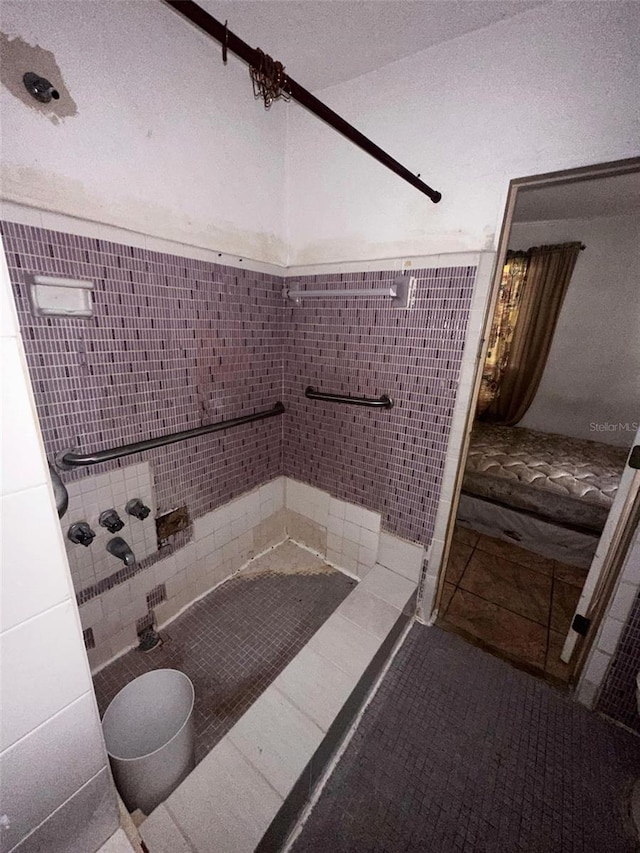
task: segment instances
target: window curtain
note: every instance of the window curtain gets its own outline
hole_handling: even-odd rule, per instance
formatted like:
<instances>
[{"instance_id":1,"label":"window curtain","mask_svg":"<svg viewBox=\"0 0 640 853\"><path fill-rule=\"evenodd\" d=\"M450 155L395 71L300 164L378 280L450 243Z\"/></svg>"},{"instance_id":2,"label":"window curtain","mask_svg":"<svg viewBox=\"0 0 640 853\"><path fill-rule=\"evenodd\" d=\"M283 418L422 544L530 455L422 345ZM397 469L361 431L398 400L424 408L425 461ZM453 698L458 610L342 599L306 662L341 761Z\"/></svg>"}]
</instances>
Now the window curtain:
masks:
<instances>
[{"instance_id":1,"label":"window curtain","mask_svg":"<svg viewBox=\"0 0 640 853\"><path fill-rule=\"evenodd\" d=\"M527 255L523 252L509 252L504 266L494 315L489 337L488 349L483 371L477 411L478 416L485 413L498 393L507 364L519 311L521 291L527 266Z\"/></svg>"},{"instance_id":2,"label":"window curtain","mask_svg":"<svg viewBox=\"0 0 640 853\"><path fill-rule=\"evenodd\" d=\"M514 425L520 421L532 402L540 383L563 302L581 247L579 242L535 247L523 253L508 254L500 290L499 301L491 333L489 353L483 376L478 415L484 420L505 425Z\"/></svg>"}]
</instances>

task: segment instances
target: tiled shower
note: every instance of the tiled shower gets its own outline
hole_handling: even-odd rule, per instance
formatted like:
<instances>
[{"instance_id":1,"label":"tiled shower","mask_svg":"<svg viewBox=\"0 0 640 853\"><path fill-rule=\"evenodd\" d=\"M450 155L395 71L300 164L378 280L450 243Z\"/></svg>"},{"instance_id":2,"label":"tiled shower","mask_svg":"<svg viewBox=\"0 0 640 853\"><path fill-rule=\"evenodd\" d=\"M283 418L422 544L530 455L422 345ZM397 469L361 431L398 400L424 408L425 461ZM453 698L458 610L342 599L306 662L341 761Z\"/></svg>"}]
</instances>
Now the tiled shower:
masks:
<instances>
[{"instance_id":1,"label":"tiled shower","mask_svg":"<svg viewBox=\"0 0 640 853\"><path fill-rule=\"evenodd\" d=\"M71 522L88 519L98 536L86 550L65 540L84 636L101 712L116 690L146 669L141 658L120 657L120 672L103 666L134 647L143 629L176 621L175 637L200 632L220 614L198 600L257 556L290 536L355 578L379 582L372 567L396 559L396 578L405 577L405 552L414 584L434 532L476 274L475 266L441 266L409 270L415 281L415 299L405 310L364 297L355 301L330 295L312 303L292 304L283 293L286 277L3 221L2 232L42 432L49 460L68 449L91 451L264 410L282 400L285 414L81 471L62 472L70 494L69 510L62 522L63 535ZM287 680L281 670L309 637L321 644L319 624L351 589L342 578L342 591L332 592L303 629L292 619L294 641L266 677L221 723L202 713L199 759L229 731L272 678ZM40 273L93 281L93 317L86 319L43 317L33 312L29 292L31 277ZM601 699L601 710L631 726L636 725L632 680L636 636L631 622ZM331 291L388 286L399 273L390 270L299 277L296 286ZM97 522L101 510L115 506L125 523L121 534L133 548L138 563L125 567L105 551L108 538ZM389 394L394 407L377 411L306 399L305 387L358 397ZM179 507L187 507L187 523L177 532L160 537L154 520ZM124 507L135 497L151 510L147 519L129 518ZM167 656L154 664L185 669L179 648L168 646ZM236 634L237 606L220 623ZM391 611L409 613L403 601L415 602L408 591ZM256 615L266 602L252 594ZM232 651L223 662L234 669ZM243 585L233 580L227 591Z\"/></svg>"},{"instance_id":2,"label":"tiled shower","mask_svg":"<svg viewBox=\"0 0 640 853\"><path fill-rule=\"evenodd\" d=\"M95 525L99 537L89 550L66 543L87 646L95 667L135 642L137 628L169 591L188 604L185 570L196 563L203 549L193 541L193 521L283 474L380 514L383 530L428 548L433 532L475 276L474 266L410 270L416 281L415 303L405 310L372 300L322 299L296 305L283 298L284 277L10 222L1 228L45 447L50 461L63 449L108 447L265 409L282 399L285 415L91 468L63 473L72 500L64 525L118 502L142 496L154 512L144 523L122 514L139 563L130 570L104 551L105 531ZM94 316L87 320L39 316L30 308L29 281L33 274L57 275L94 281ZM612 717L636 728L633 667L623 663L636 649L633 616L599 704ZM298 277L300 288L380 287L393 280L397 270ZM307 385L353 396L388 393L395 407L381 411L330 405L304 398ZM153 516L186 505L191 525L158 544ZM357 553L339 548L335 525L328 533L327 551L343 568L358 574ZM252 554L243 547L208 586L233 572ZM103 608L100 597L120 588L115 619L116 601ZM274 542L282 535L279 527L268 534Z\"/></svg>"},{"instance_id":3,"label":"tiled shower","mask_svg":"<svg viewBox=\"0 0 640 853\"><path fill-rule=\"evenodd\" d=\"M475 266L410 270L417 283L415 304L405 311L371 300L350 301L327 298L298 306L284 306L284 400L288 410L283 441L285 473L352 502L383 513L383 527L402 538L428 545L432 537L475 278ZM333 407L305 400L303 392L306 385L360 397L386 393L395 401L391 411L376 414L353 407ZM381 287L392 282L396 271L300 277L299 287L333 290L352 287Z\"/></svg>"},{"instance_id":4,"label":"tiled shower","mask_svg":"<svg viewBox=\"0 0 640 853\"><path fill-rule=\"evenodd\" d=\"M449 849L441 840L450 825L450 849L599 849L611 822L598 820L619 789L603 789L613 776L627 784L640 765L632 747L616 748L616 766L600 773L613 747L634 739L548 687L430 626L407 623L417 615L428 621L437 602L438 572L447 550L447 520L509 179L637 156L636 64L630 34L638 28L634 4L474 4L473 15L420 3L387 26L385 4L299 4L302 17L280 22L275 8L254 16L249 4L229 3L229 28L288 64L286 70L414 174L443 193L436 206L296 104L275 104L268 114L253 97L246 65L197 32L172 7L180 4L4 1L1 34L2 201L0 232L18 312L18 330L1 255L4 442L11 448L3 463L2 743L0 744L0 846L13 853L118 853L119 816L100 715L124 682L166 664L185 672L183 650L192 652L190 678L205 701L230 673L225 696L230 714L214 732L204 711L197 767L140 831L150 852L274 849L274 823L306 802L335 749L389 663L379 694L390 714L372 700L349 747L361 776L343 797L337 772L327 786L329 833L316 848L359 849L370 838L389 849ZM578 698L640 730L634 703L638 666L638 561L614 595ZM282 400L284 414L63 475L70 508L58 524L43 449L51 463L62 450L90 452L266 410ZM43 274L92 282L93 317L45 317L31 310L30 277ZM383 301L332 297L296 305L283 296L283 285L315 289L386 287L400 272L416 280L416 301L408 310ZM390 395L393 409L357 408L305 398L306 387L356 396ZM46 75L61 97L48 104L35 101L23 86L26 71ZM240 658L254 660L259 675L243 693L247 704L227 702L236 683L246 681ZM114 534L131 545L137 563L126 565L105 549ZM66 539L70 524L85 520L97 535L90 546ZM147 653L138 650L139 634L155 626L164 644ZM104 509L115 509L125 525L116 535L98 521ZM427 817L440 835L409 834L411 819ZM610 732L598 742L579 721L588 718ZM312 582L300 571L302 551L318 570ZM125 509L138 498L151 512L137 519ZM291 549L295 568L289 576L280 555Z\"/></svg>"},{"instance_id":5,"label":"tiled shower","mask_svg":"<svg viewBox=\"0 0 640 853\"><path fill-rule=\"evenodd\" d=\"M6 222L3 235L45 445L51 461L62 449L96 450L270 408L278 400L285 402L285 415L64 475L71 494L70 513L63 522L64 533L70 522L141 496L156 516L186 505L190 524L157 545L151 518L143 523L120 513L127 523L121 534L137 550L138 564L131 570L106 553L100 535L88 549L66 542L90 658L95 667L135 642L136 626L162 600L164 582L184 605L189 595L176 587L202 555L202 547L193 541L193 523L211 511L283 475L380 514L383 529L403 539L428 546L432 534L475 274L474 266L412 270L416 283L415 304L404 310L367 298L354 301L331 298L298 307L285 300L282 277ZM93 318L39 317L31 308L28 282L35 273L93 281ZM391 410L374 411L307 400L303 392L307 385L354 396L389 394L395 402ZM381 286L391 281L398 271L304 277L299 285L326 288ZM209 586L236 570L256 549L244 540ZM327 544L345 570L363 574L357 553L338 552L335 538Z\"/></svg>"}]
</instances>

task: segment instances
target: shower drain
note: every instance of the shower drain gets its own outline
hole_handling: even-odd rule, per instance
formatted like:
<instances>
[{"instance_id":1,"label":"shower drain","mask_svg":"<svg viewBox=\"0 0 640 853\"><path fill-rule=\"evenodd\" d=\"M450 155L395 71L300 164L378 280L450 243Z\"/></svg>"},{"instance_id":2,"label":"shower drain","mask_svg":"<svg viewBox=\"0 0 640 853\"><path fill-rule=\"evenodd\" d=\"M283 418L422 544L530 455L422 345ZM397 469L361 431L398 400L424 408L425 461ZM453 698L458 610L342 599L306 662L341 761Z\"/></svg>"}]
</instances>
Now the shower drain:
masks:
<instances>
[{"instance_id":1,"label":"shower drain","mask_svg":"<svg viewBox=\"0 0 640 853\"><path fill-rule=\"evenodd\" d=\"M143 631L140 635L139 650L145 652L149 652L163 644L163 641L161 637L153 628L149 627Z\"/></svg>"}]
</instances>

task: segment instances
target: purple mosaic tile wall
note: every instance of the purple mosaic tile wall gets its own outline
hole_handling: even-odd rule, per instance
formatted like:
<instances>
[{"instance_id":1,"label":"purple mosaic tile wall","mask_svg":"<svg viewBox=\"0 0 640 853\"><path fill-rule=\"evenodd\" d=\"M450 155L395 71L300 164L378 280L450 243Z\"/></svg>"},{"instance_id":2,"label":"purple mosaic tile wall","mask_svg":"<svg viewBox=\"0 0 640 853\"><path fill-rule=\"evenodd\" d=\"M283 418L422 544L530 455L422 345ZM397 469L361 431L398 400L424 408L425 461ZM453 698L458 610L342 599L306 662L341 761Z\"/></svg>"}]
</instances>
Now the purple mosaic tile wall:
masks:
<instances>
[{"instance_id":1,"label":"purple mosaic tile wall","mask_svg":"<svg viewBox=\"0 0 640 853\"><path fill-rule=\"evenodd\" d=\"M264 409L283 399L287 408L286 415L149 452L159 513L185 503L194 518L283 473L383 514L383 527L407 539L428 543L432 534L475 275L475 267L417 270L416 305L407 311L373 299L317 300L298 306L283 303L279 277L6 222L1 226L46 448L50 459L62 449L96 450ZM34 273L63 275L95 282L93 319L39 318L30 309L27 280ZM393 410L376 410L310 401L303 396L307 384L329 391L367 396L390 395L396 400ZM392 281L395 272L384 272L304 277L301 287L371 287ZM62 476L68 480L141 461L138 455Z\"/></svg>"},{"instance_id":2,"label":"purple mosaic tile wall","mask_svg":"<svg viewBox=\"0 0 640 853\"><path fill-rule=\"evenodd\" d=\"M609 668L596 705L598 710L634 730L640 734L640 717L638 713L636 676L640 670L640 592L635 600Z\"/></svg>"},{"instance_id":3,"label":"purple mosaic tile wall","mask_svg":"<svg viewBox=\"0 0 640 853\"><path fill-rule=\"evenodd\" d=\"M49 460L62 449L97 450L269 408L282 397L281 281L278 277L62 233L4 222L1 226L40 421ZM281 473L281 418L274 418L145 453L154 471L156 498L160 512L186 503L195 518ZM33 272L93 280L94 315L91 319L41 318L31 311L26 277ZM66 472L62 478L69 480L141 461L139 454L85 471Z\"/></svg>"},{"instance_id":4,"label":"purple mosaic tile wall","mask_svg":"<svg viewBox=\"0 0 640 853\"><path fill-rule=\"evenodd\" d=\"M432 536L476 271L475 266L411 271L417 280L417 298L412 310L396 309L378 299L320 299L284 308L284 384L285 390L284 473L328 491L340 498L383 513L383 527L401 537L427 544ZM396 273L390 271L301 278L300 285L310 289L369 288L391 283ZM396 402L392 410L378 410L305 399L303 390L309 385L328 392L373 397L388 393Z\"/></svg>"}]
</instances>

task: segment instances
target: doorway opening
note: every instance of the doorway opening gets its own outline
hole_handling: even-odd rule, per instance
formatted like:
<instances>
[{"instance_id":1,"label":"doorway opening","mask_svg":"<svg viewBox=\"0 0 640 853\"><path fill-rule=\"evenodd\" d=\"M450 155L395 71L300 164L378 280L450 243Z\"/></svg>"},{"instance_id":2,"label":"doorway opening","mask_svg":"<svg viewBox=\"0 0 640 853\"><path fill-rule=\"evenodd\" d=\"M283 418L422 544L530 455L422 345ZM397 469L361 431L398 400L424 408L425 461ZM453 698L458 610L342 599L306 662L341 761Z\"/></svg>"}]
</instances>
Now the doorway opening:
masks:
<instances>
[{"instance_id":1,"label":"doorway opening","mask_svg":"<svg viewBox=\"0 0 640 853\"><path fill-rule=\"evenodd\" d=\"M640 356L640 292L636 275L640 265L640 159L511 181L471 404L439 583L437 613L438 624L532 672L563 685L574 681L602 611L602 596L611 585L632 520L638 478L627 462L638 431Z\"/></svg>"}]
</instances>

